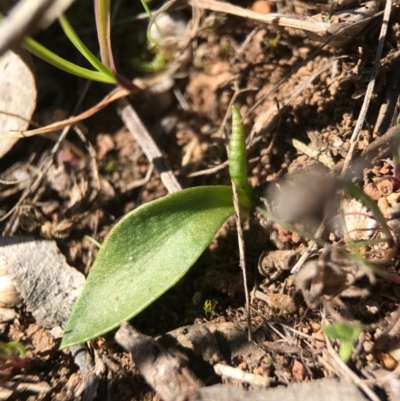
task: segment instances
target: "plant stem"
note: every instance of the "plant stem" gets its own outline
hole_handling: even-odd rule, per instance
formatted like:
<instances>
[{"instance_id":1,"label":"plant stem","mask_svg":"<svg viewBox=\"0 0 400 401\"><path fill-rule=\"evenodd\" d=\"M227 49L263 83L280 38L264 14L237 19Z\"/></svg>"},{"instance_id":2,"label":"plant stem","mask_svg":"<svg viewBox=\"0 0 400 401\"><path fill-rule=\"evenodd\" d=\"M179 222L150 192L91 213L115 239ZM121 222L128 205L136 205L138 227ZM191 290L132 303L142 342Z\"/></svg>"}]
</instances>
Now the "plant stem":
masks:
<instances>
[{"instance_id":1,"label":"plant stem","mask_svg":"<svg viewBox=\"0 0 400 401\"><path fill-rule=\"evenodd\" d=\"M45 61L54 66L62 70L71 74L79 76L83 78L100 82L112 84L116 84L116 80L114 76L106 75L104 73L87 69L76 65L64 59L43 46L30 37L26 37L23 41L23 45L26 50Z\"/></svg>"}]
</instances>

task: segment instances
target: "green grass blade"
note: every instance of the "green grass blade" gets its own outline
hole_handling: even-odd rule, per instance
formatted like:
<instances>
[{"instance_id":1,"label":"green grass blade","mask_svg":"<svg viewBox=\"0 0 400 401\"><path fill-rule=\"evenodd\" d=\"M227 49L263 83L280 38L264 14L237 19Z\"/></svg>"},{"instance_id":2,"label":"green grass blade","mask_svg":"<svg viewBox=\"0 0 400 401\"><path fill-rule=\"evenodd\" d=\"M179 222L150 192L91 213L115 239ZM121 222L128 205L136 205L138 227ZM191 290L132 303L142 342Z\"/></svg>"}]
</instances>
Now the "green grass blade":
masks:
<instances>
[{"instance_id":1,"label":"green grass blade","mask_svg":"<svg viewBox=\"0 0 400 401\"><path fill-rule=\"evenodd\" d=\"M43 46L33 39L29 37L25 37L23 43L24 48L34 55L41 59L58 68L68 73L78 76L82 78L105 83L112 84L116 84L117 82L114 76L106 75L100 72L87 69L76 65L62 58L48 49Z\"/></svg>"},{"instance_id":2,"label":"green grass blade","mask_svg":"<svg viewBox=\"0 0 400 401\"><path fill-rule=\"evenodd\" d=\"M147 0L140 0L143 7L149 18L150 20L153 16L153 15L146 1ZM148 29L146 34L147 40L151 47L157 44L157 42L152 38Z\"/></svg>"},{"instance_id":3,"label":"green grass blade","mask_svg":"<svg viewBox=\"0 0 400 401\"><path fill-rule=\"evenodd\" d=\"M88 61L94 68L103 74L115 80L114 75L111 70L102 63L86 46L80 39L70 24L65 16L61 16L59 19L60 24L65 34L71 42L77 49Z\"/></svg>"}]
</instances>

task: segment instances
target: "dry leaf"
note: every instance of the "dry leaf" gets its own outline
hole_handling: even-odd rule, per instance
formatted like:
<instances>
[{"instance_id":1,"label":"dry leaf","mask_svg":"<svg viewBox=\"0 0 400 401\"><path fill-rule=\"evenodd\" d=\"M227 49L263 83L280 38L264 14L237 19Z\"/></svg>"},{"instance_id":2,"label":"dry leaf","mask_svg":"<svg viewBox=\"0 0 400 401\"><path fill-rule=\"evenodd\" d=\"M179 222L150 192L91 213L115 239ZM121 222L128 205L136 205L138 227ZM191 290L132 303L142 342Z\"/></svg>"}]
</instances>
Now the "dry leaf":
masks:
<instances>
[{"instance_id":1,"label":"dry leaf","mask_svg":"<svg viewBox=\"0 0 400 401\"><path fill-rule=\"evenodd\" d=\"M366 207L359 201L353 198L351 199L344 199L340 202L340 206L343 213L343 227L345 235L350 237L354 241L358 241L367 240L371 237L376 226L376 220L370 217L371 215Z\"/></svg>"},{"instance_id":2,"label":"dry leaf","mask_svg":"<svg viewBox=\"0 0 400 401\"><path fill-rule=\"evenodd\" d=\"M0 133L6 133L15 130L20 131L24 131L28 126L36 105L37 92L35 82L35 78L30 54L21 48L18 53L9 51L0 58ZM4 156L14 145L19 139L13 135L4 135L0 141L0 158Z\"/></svg>"},{"instance_id":3,"label":"dry leaf","mask_svg":"<svg viewBox=\"0 0 400 401\"><path fill-rule=\"evenodd\" d=\"M28 131L19 130L16 132L9 132L8 134L0 133L0 140L6 137L13 138L20 138L32 136L57 131L67 126L75 124L93 115L105 107L112 102L116 100L129 94L130 92L129 90L122 88L118 88L109 93L109 94L93 107L78 115L65 120L54 123L44 127Z\"/></svg>"}]
</instances>

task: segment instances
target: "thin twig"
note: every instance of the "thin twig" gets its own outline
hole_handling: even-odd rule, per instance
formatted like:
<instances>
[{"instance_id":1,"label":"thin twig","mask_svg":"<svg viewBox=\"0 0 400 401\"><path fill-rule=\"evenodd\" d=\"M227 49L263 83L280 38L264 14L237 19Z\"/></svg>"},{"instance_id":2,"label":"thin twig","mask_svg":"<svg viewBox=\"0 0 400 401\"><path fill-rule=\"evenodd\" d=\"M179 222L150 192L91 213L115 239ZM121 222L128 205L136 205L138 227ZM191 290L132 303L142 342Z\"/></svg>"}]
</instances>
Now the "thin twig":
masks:
<instances>
[{"instance_id":1,"label":"thin twig","mask_svg":"<svg viewBox=\"0 0 400 401\"><path fill-rule=\"evenodd\" d=\"M333 167L335 163L328 153L325 153L319 150L317 150L313 149L295 138L290 138L286 140L289 144L290 144L296 149L300 152L304 154L313 159L317 160L326 166L326 167L331 168Z\"/></svg>"},{"instance_id":2,"label":"thin twig","mask_svg":"<svg viewBox=\"0 0 400 401\"><path fill-rule=\"evenodd\" d=\"M227 160L222 163L216 166L206 169L191 173L186 176L191 177L195 177L204 175L208 175L213 174L229 166L229 161Z\"/></svg>"},{"instance_id":3,"label":"thin twig","mask_svg":"<svg viewBox=\"0 0 400 401\"><path fill-rule=\"evenodd\" d=\"M31 180L33 178L31 177L27 178L26 178L19 180L4 180L0 179L0 184L5 185L17 185Z\"/></svg>"},{"instance_id":4,"label":"thin twig","mask_svg":"<svg viewBox=\"0 0 400 401\"><path fill-rule=\"evenodd\" d=\"M261 28L257 27L253 29L247 36L243 42L237 50L235 55L234 56L230 61L230 65L234 65L234 64L238 59L255 35L260 29Z\"/></svg>"},{"instance_id":5,"label":"thin twig","mask_svg":"<svg viewBox=\"0 0 400 401\"><path fill-rule=\"evenodd\" d=\"M399 58L400 51L399 51L396 58L390 68L390 71L387 78L387 82L391 83L386 90L385 96L381 105L379 113L375 123L375 126L373 132L379 135L381 135L388 130L389 127L398 124L397 117L399 112L400 100L400 76L399 72L400 68L400 58Z\"/></svg>"},{"instance_id":6,"label":"thin twig","mask_svg":"<svg viewBox=\"0 0 400 401\"><path fill-rule=\"evenodd\" d=\"M292 268L290 272L292 274L297 272L302 266L308 258L312 252L316 251L318 248L317 244L312 240L311 240L307 249L301 256L294 266ZM321 235L323 231L325 226L325 222L323 220L317 229L314 235L314 238L319 238Z\"/></svg>"},{"instance_id":7,"label":"thin twig","mask_svg":"<svg viewBox=\"0 0 400 401\"><path fill-rule=\"evenodd\" d=\"M392 0L386 0L386 4L383 17L377 50L371 75L370 81L367 88L362 107L360 111L358 119L350 140L350 147L343 164L342 175L344 174L349 166L352 157L358 143L361 129L364 123L372 95L377 75L379 68L384 44L388 28L388 26L392 5Z\"/></svg>"},{"instance_id":8,"label":"thin twig","mask_svg":"<svg viewBox=\"0 0 400 401\"><path fill-rule=\"evenodd\" d=\"M29 195L34 193L38 188L40 184L46 173L52 164L54 155L58 149L61 143L68 133L71 127L72 126L66 126L63 130L58 140L54 146L50 154L43 160L38 168L39 172L35 180L22 194L20 198L14 206L5 215L0 218L0 222L6 219L12 215L11 219L8 221L6 226L2 234L4 236L12 235L15 231L18 225L17 221L18 215L17 216L18 207L27 199Z\"/></svg>"},{"instance_id":9,"label":"thin twig","mask_svg":"<svg viewBox=\"0 0 400 401\"><path fill-rule=\"evenodd\" d=\"M315 34L324 42L307 57L287 74L278 81L270 91L262 96L247 112L243 120L249 115L270 96L278 90L280 86L309 61L313 59L323 48L329 44L333 45L336 40L342 46L341 37L345 36L346 31L350 26L354 27L359 24L363 24L373 18L377 17L381 13L377 13L364 20L350 24L345 24L333 34L327 31L329 24L323 24L316 22L304 21L278 14L269 14L267 15L255 12L223 2L212 0L191 0L190 3L202 8L218 12L226 13L268 24L272 24L304 30ZM354 38L355 34L347 35L350 40ZM364 13L358 13L359 16L366 14Z\"/></svg>"},{"instance_id":10,"label":"thin twig","mask_svg":"<svg viewBox=\"0 0 400 401\"><path fill-rule=\"evenodd\" d=\"M312 19L304 20L277 13L264 14L253 11L227 3L221 1L211 0L191 0L190 3L202 8L217 12L225 13L267 24L271 24L284 27L298 29L308 33L313 40L318 40L322 42L330 42L332 45L341 46L349 42L362 30L366 23L374 17L378 8L378 1L371 1L355 10L348 10L348 14L352 14L353 21L346 23L340 23L322 22ZM337 15L341 15L340 11Z\"/></svg>"},{"instance_id":11,"label":"thin twig","mask_svg":"<svg viewBox=\"0 0 400 401\"><path fill-rule=\"evenodd\" d=\"M141 179L136 180L127 184L123 192L131 191L133 189L143 186L149 182L151 177L154 170L154 165L152 164L150 164L144 177Z\"/></svg>"},{"instance_id":12,"label":"thin twig","mask_svg":"<svg viewBox=\"0 0 400 401\"><path fill-rule=\"evenodd\" d=\"M368 145L366 149L361 153L360 157L351 164L351 170L355 170L353 175L362 177L363 168L366 166L370 166L375 164L392 153L398 137L400 136L400 124L391 127L384 135L378 137ZM331 171L333 175L339 175L341 172L343 167L344 161L342 160L335 165Z\"/></svg>"},{"instance_id":13,"label":"thin twig","mask_svg":"<svg viewBox=\"0 0 400 401\"><path fill-rule=\"evenodd\" d=\"M0 221L4 221L6 219L12 214L12 217L3 231L2 235L4 236L12 234L16 230L17 226L17 210L20 205L27 199L29 195L34 193L38 188L50 166L52 165L54 157L61 145L61 144L68 134L70 130L72 125L67 125L62 131L58 139L54 145L48 156L43 160L38 168L38 172L35 181L22 193L20 198L10 211L0 218ZM89 83L84 88L76 104L72 115L75 115L78 111L87 93L89 88Z\"/></svg>"},{"instance_id":14,"label":"thin twig","mask_svg":"<svg viewBox=\"0 0 400 401\"><path fill-rule=\"evenodd\" d=\"M116 342L132 355L136 368L149 384L158 394L164 401L174 401L178 399L178 395L182 392L190 393L200 388L203 384L190 369L188 365L187 360L178 353L172 353L161 346L161 344L152 338L144 335L137 331L127 323L123 322L120 327L115 336Z\"/></svg>"},{"instance_id":15,"label":"thin twig","mask_svg":"<svg viewBox=\"0 0 400 401\"><path fill-rule=\"evenodd\" d=\"M215 373L221 376L232 379L242 381L240 382L245 382L257 387L264 388L269 387L273 381L274 383L274 378L254 374L246 372L238 368L232 367L222 363L218 363L214 365L214 369Z\"/></svg>"},{"instance_id":16,"label":"thin twig","mask_svg":"<svg viewBox=\"0 0 400 401\"><path fill-rule=\"evenodd\" d=\"M168 162L162 154L155 142L139 118L135 111L126 98L119 99L118 108L118 112L125 125L131 133L145 154L150 163L152 163L159 174L162 181L169 193L180 191L182 188L174 175Z\"/></svg>"},{"instance_id":17,"label":"thin twig","mask_svg":"<svg viewBox=\"0 0 400 401\"><path fill-rule=\"evenodd\" d=\"M374 379L367 379L363 381L368 385L375 386L377 385L382 386L389 382L390 381L394 380L398 381L400 374L400 364L397 364L396 368L392 371L386 374L379 377L375 377Z\"/></svg>"},{"instance_id":18,"label":"thin twig","mask_svg":"<svg viewBox=\"0 0 400 401\"><path fill-rule=\"evenodd\" d=\"M232 182L233 195L234 205L236 217L236 221L238 237L238 241L240 262L240 266L242 270L246 303L247 325L248 327L248 340L252 341L251 321L250 300L249 293L247 285L247 277L245 255L245 245L241 223L240 216L240 210L238 197L236 185Z\"/></svg>"}]
</instances>

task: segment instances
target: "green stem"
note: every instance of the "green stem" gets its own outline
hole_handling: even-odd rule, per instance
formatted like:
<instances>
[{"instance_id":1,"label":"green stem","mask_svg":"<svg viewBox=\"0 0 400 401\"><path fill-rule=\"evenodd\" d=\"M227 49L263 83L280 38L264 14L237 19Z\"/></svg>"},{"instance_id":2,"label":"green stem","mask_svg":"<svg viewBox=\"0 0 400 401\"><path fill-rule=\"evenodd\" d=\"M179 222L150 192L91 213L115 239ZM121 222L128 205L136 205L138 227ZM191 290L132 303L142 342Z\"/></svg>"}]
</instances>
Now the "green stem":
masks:
<instances>
[{"instance_id":1,"label":"green stem","mask_svg":"<svg viewBox=\"0 0 400 401\"><path fill-rule=\"evenodd\" d=\"M115 72L115 66L112 53L111 41L110 26L110 0L95 0L94 3L95 17L96 21L97 33L100 50L100 54L102 62L109 68Z\"/></svg>"},{"instance_id":2,"label":"green stem","mask_svg":"<svg viewBox=\"0 0 400 401\"><path fill-rule=\"evenodd\" d=\"M114 77L112 71L101 62L86 46L81 40L76 33L70 24L65 16L61 16L59 19L60 24L65 34L72 43L77 49L88 61L94 68L103 74L110 77Z\"/></svg>"},{"instance_id":3,"label":"green stem","mask_svg":"<svg viewBox=\"0 0 400 401\"><path fill-rule=\"evenodd\" d=\"M26 37L23 41L23 45L26 50L43 60L56 67L64 71L77 76L87 79L100 82L111 84L115 84L117 81L113 75L105 74L103 72L93 71L76 65L62 58L48 49L43 46L30 37Z\"/></svg>"}]
</instances>

